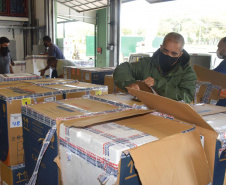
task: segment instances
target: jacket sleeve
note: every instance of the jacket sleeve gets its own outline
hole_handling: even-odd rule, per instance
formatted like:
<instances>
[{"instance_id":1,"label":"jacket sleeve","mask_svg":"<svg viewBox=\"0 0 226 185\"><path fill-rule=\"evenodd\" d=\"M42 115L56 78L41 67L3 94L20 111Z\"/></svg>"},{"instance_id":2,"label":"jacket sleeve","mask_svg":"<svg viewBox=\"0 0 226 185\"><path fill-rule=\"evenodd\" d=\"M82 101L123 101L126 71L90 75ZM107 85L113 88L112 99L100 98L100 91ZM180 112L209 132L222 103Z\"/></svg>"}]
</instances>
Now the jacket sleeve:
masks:
<instances>
[{"instance_id":1,"label":"jacket sleeve","mask_svg":"<svg viewBox=\"0 0 226 185\"><path fill-rule=\"evenodd\" d=\"M192 68L188 63L187 65L184 69L184 72L181 78L176 78L173 80L180 80L177 84L179 85L175 86L177 87L170 85L171 84L166 82L166 92L165 96L172 99L179 101L183 100L186 103L191 103L194 98L195 92L195 85L197 78L196 74ZM157 86L162 84L159 83L155 84L157 85Z\"/></svg>"},{"instance_id":2,"label":"jacket sleeve","mask_svg":"<svg viewBox=\"0 0 226 185\"><path fill-rule=\"evenodd\" d=\"M143 73L141 69L142 69L144 65L144 61L140 61L136 63L131 63L125 62L120 65L115 69L113 74L114 82L120 89L126 90L125 86L126 87L134 83L136 83L136 80L143 80Z\"/></svg>"}]
</instances>

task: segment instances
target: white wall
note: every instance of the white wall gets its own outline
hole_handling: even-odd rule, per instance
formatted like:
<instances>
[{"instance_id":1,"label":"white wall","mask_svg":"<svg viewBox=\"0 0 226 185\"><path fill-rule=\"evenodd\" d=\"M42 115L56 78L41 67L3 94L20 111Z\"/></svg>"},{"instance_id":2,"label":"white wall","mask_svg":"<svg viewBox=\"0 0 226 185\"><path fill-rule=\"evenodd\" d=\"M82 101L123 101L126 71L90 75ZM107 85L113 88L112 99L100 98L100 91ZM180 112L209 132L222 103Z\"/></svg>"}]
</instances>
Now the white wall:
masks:
<instances>
[{"instance_id":1,"label":"white wall","mask_svg":"<svg viewBox=\"0 0 226 185\"><path fill-rule=\"evenodd\" d=\"M4 36L8 38L10 40L15 40L16 42L16 58L12 58L15 60L23 60L24 58L24 50L23 35L23 31L20 29L14 29L14 39L13 37L13 33L12 29L8 30L10 29L0 28L0 37ZM0 26L9 26L9 24L5 24L0 22Z\"/></svg>"}]
</instances>

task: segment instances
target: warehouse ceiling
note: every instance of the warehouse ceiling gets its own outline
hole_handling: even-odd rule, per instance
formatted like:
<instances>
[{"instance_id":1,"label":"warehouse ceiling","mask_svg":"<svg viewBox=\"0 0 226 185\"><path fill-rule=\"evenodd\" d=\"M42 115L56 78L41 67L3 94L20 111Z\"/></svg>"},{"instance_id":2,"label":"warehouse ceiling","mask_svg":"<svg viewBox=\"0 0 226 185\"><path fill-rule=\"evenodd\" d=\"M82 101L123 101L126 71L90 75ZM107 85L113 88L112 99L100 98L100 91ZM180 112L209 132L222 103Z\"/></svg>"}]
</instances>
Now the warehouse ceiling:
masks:
<instances>
[{"instance_id":1,"label":"warehouse ceiling","mask_svg":"<svg viewBox=\"0 0 226 185\"><path fill-rule=\"evenodd\" d=\"M95 10L99 9L104 8L107 6L107 1L109 0L58 0L56 1L68 7L73 9L78 12L83 12L88 11ZM156 3L168 1L172 1L170 0L146 0L147 2L152 3ZM130 2L136 0L122 0L122 3Z\"/></svg>"}]
</instances>

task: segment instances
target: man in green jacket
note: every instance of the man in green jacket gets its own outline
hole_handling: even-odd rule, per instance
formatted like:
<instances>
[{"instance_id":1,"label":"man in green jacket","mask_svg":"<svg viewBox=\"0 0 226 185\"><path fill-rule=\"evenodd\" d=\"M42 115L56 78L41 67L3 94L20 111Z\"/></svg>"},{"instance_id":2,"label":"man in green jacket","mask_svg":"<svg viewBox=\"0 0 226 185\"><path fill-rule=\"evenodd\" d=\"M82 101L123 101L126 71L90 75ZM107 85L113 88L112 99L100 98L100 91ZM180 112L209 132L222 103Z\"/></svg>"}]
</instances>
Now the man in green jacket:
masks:
<instances>
[{"instance_id":1,"label":"man in green jacket","mask_svg":"<svg viewBox=\"0 0 226 185\"><path fill-rule=\"evenodd\" d=\"M114 72L114 81L117 86L122 89L125 90L126 87L134 88L140 90L139 86L136 82L136 80L140 80L144 82L149 88L153 88L159 95L179 101L183 100L184 102L189 103L193 100L195 92L195 84L197 77L189 62L190 58L189 54L183 49L184 45L184 40L183 36L175 32L171 32L166 35L163 41L163 45L154 53L152 57L148 57L140 59L140 61L136 63L129 63L127 62L123 63L116 68Z\"/></svg>"}]
</instances>

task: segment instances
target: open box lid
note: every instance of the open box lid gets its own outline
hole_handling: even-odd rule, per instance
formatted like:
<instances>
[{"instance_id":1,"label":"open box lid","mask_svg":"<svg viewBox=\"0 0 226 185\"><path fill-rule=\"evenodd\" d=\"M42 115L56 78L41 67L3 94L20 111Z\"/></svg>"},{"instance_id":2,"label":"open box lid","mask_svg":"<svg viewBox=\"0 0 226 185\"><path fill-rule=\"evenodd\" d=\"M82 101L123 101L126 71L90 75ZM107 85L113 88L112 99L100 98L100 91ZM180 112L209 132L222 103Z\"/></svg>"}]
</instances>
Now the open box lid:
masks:
<instances>
[{"instance_id":1,"label":"open box lid","mask_svg":"<svg viewBox=\"0 0 226 185\"><path fill-rule=\"evenodd\" d=\"M208 129L214 131L214 129L208 124L206 122L190 105L184 103L178 102L174 100L157 95L150 93L130 88L127 88L129 93L134 96L135 96L146 105L149 109L153 110L173 116L177 119L191 124L195 124L197 126Z\"/></svg>"},{"instance_id":2,"label":"open box lid","mask_svg":"<svg viewBox=\"0 0 226 185\"><path fill-rule=\"evenodd\" d=\"M194 71L195 71L197 75L197 79L198 81L209 82L214 85L218 86L224 89L226 89L226 75L222 73L214 71L215 70L211 70L197 65L194 65Z\"/></svg>"},{"instance_id":3,"label":"open box lid","mask_svg":"<svg viewBox=\"0 0 226 185\"><path fill-rule=\"evenodd\" d=\"M192 184L201 185L207 185L212 181L206 158L201 145L199 133L196 131L186 133L182 134L176 134L166 138L140 146L140 147L131 149L130 152L139 175L139 177L143 185L151 185L149 184L160 185L170 184L177 185L188 185Z\"/></svg>"}]
</instances>

